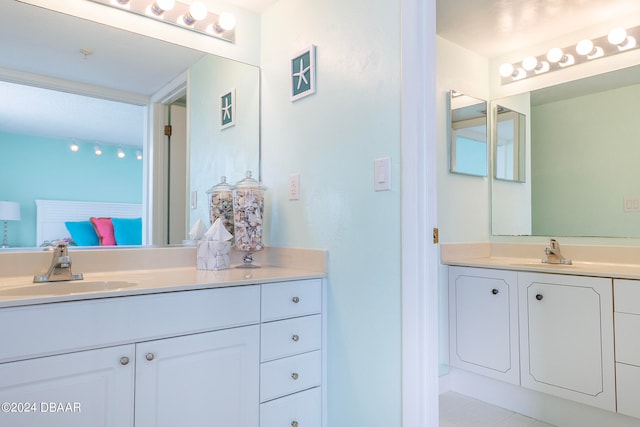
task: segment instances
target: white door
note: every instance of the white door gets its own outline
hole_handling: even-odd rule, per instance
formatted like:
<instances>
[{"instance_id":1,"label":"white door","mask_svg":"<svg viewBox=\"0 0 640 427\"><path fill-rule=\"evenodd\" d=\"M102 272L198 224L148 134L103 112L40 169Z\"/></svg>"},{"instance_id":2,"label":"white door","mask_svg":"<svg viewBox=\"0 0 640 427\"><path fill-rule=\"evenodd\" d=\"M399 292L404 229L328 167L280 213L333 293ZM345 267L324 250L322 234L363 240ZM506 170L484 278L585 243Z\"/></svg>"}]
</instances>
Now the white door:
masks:
<instances>
[{"instance_id":1,"label":"white door","mask_svg":"<svg viewBox=\"0 0 640 427\"><path fill-rule=\"evenodd\" d=\"M213 426L236 427L257 427L259 423L259 325L223 330L141 343L136 346L137 365L135 398L136 404L135 427L190 427Z\"/></svg>"},{"instance_id":2,"label":"white door","mask_svg":"<svg viewBox=\"0 0 640 427\"><path fill-rule=\"evenodd\" d=\"M547 274L519 273L522 386L605 409L615 411L615 398L612 283L611 279Z\"/></svg>"},{"instance_id":3,"label":"white door","mask_svg":"<svg viewBox=\"0 0 640 427\"><path fill-rule=\"evenodd\" d=\"M451 267L449 277L450 331L450 364L454 366L519 385L519 373L517 313L517 273L511 271L455 267Z\"/></svg>"},{"instance_id":4,"label":"white door","mask_svg":"<svg viewBox=\"0 0 640 427\"><path fill-rule=\"evenodd\" d=\"M181 244L183 240L187 238L187 208L187 142L186 138L187 132L187 108L179 105L173 104L169 106L170 112L170 122L172 130L169 140L168 153L168 186L169 190L168 197L168 204L169 244Z\"/></svg>"},{"instance_id":5,"label":"white door","mask_svg":"<svg viewBox=\"0 0 640 427\"><path fill-rule=\"evenodd\" d=\"M134 345L128 345L0 364L0 402L2 406L0 414L0 425L15 427L31 427L35 426L58 427L120 427L133 426L134 396Z\"/></svg>"}]
</instances>

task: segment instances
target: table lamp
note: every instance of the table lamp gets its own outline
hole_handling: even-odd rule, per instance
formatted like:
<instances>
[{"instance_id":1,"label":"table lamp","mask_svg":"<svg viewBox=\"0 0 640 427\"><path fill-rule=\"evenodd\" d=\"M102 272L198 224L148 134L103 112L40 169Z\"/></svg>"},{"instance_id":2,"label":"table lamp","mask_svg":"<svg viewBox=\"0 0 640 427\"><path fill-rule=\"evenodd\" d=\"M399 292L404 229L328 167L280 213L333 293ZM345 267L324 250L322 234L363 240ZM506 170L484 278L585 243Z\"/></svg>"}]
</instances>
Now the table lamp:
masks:
<instances>
[{"instance_id":1,"label":"table lamp","mask_svg":"<svg viewBox=\"0 0 640 427\"><path fill-rule=\"evenodd\" d=\"M21 219L20 212L20 204L17 202L4 201L0 201L0 221L4 221L4 237L3 242L1 247L5 248L9 247L7 239L8 233L8 228L7 221L18 221Z\"/></svg>"}]
</instances>

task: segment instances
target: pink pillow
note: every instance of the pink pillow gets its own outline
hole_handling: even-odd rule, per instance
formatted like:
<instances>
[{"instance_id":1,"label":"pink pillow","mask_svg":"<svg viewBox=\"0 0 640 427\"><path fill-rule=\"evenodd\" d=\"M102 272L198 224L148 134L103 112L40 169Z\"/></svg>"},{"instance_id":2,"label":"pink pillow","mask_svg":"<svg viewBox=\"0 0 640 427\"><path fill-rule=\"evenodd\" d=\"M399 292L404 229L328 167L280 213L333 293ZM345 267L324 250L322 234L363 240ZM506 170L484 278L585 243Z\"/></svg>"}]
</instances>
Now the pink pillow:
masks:
<instances>
[{"instance_id":1,"label":"pink pillow","mask_svg":"<svg viewBox=\"0 0 640 427\"><path fill-rule=\"evenodd\" d=\"M90 220L94 227L98 236L101 246L113 246L117 244L115 238L114 232L114 228L112 223L111 218L99 218L91 217Z\"/></svg>"}]
</instances>

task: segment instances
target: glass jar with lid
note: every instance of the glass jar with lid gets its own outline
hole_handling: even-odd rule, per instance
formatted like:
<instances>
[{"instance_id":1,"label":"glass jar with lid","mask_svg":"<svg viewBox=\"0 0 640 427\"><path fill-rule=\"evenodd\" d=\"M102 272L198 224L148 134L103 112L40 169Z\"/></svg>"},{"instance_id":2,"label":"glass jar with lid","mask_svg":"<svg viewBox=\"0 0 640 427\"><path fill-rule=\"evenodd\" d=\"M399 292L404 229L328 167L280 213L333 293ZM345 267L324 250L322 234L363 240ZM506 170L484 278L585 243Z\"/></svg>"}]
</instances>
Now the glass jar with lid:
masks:
<instances>
[{"instance_id":1,"label":"glass jar with lid","mask_svg":"<svg viewBox=\"0 0 640 427\"><path fill-rule=\"evenodd\" d=\"M226 182L226 176L222 176L220 182L209 189L207 192L209 200L209 204L210 226L219 218L220 218L227 231L232 234L234 233L233 216L233 187Z\"/></svg>"},{"instance_id":2,"label":"glass jar with lid","mask_svg":"<svg viewBox=\"0 0 640 427\"><path fill-rule=\"evenodd\" d=\"M245 267L251 266L251 252L259 251L264 248L262 239L263 233L264 197L264 193L265 189L260 182L251 177L251 171L248 171L245 179L238 182L234 188L233 206L234 218L234 229L235 245L236 249L249 253L245 257Z\"/></svg>"}]
</instances>

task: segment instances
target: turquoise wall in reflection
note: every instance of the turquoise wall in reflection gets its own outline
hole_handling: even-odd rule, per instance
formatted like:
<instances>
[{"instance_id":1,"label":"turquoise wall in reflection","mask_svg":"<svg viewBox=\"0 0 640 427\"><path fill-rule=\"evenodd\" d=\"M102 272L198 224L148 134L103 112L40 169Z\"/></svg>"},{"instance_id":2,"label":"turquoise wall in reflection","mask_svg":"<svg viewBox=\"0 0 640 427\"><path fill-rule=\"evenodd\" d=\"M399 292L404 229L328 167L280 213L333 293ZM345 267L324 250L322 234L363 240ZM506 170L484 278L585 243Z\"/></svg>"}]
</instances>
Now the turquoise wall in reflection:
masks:
<instances>
[{"instance_id":1,"label":"turquoise wall in reflection","mask_svg":"<svg viewBox=\"0 0 640 427\"><path fill-rule=\"evenodd\" d=\"M36 242L36 199L142 203L142 161L136 159L135 148L123 147L127 156L121 159L116 156L117 146L102 145L103 152L102 156L95 156L93 148L95 143L78 142L79 150L73 153L69 148L69 140L66 140L0 133L0 200L17 201L21 206L21 222L8 222L9 246L38 246L43 242Z\"/></svg>"}]
</instances>

